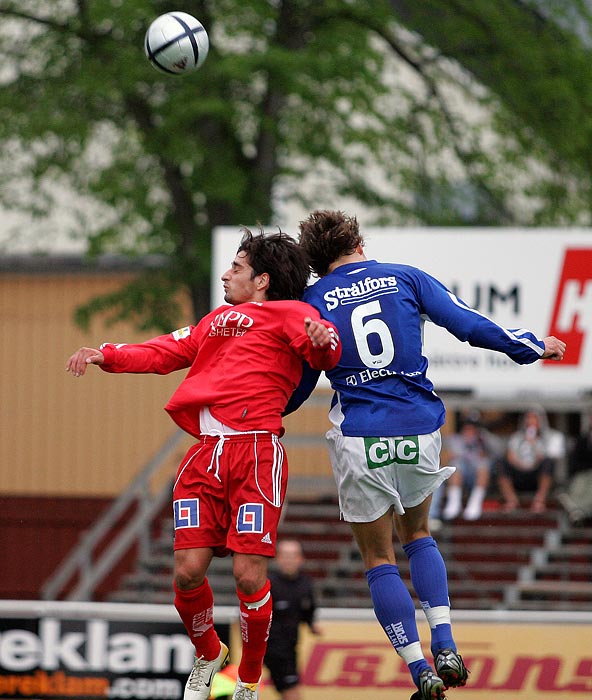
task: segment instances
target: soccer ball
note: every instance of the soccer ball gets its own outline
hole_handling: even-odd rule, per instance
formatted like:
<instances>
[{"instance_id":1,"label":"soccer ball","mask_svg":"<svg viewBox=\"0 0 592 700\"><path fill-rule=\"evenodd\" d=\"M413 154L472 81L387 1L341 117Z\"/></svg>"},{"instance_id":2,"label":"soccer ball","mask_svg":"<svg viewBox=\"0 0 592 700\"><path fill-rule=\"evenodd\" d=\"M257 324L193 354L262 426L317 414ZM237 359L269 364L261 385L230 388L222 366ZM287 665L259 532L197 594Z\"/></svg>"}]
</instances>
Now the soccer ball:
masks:
<instances>
[{"instance_id":1,"label":"soccer ball","mask_svg":"<svg viewBox=\"0 0 592 700\"><path fill-rule=\"evenodd\" d=\"M202 24L194 17L184 12L174 11L159 16L149 26L145 36L145 52L150 62L158 69L169 74L181 74L191 71L200 67L207 57L209 46L208 34Z\"/></svg>"}]
</instances>

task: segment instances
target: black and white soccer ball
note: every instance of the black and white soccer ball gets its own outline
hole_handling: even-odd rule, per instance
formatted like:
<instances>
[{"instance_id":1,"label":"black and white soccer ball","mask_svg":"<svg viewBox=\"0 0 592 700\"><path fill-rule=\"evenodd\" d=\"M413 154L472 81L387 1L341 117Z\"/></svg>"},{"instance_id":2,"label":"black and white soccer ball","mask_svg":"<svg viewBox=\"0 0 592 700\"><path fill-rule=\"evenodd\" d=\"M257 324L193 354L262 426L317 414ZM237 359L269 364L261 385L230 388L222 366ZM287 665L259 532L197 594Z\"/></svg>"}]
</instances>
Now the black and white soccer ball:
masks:
<instances>
[{"instance_id":1,"label":"black and white soccer ball","mask_svg":"<svg viewBox=\"0 0 592 700\"><path fill-rule=\"evenodd\" d=\"M149 26L145 36L144 46L146 55L153 66L166 73L178 75L192 71L200 67L206 59L209 48L209 39L206 31L201 22L187 12L173 11L157 17Z\"/></svg>"}]
</instances>

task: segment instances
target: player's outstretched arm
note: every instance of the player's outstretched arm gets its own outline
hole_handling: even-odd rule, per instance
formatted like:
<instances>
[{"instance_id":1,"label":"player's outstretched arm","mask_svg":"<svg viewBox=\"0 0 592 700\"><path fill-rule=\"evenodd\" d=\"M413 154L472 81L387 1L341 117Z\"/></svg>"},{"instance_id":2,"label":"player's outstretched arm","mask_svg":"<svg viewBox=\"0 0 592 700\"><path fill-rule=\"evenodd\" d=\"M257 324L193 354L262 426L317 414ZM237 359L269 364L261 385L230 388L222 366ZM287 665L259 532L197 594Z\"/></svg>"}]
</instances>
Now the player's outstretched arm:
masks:
<instances>
[{"instance_id":1,"label":"player's outstretched arm","mask_svg":"<svg viewBox=\"0 0 592 700\"><path fill-rule=\"evenodd\" d=\"M326 347L332 342L333 336L330 330L321 322L313 320L309 317L304 318L304 326L308 336L312 343L313 347Z\"/></svg>"},{"instance_id":2,"label":"player's outstretched arm","mask_svg":"<svg viewBox=\"0 0 592 700\"><path fill-rule=\"evenodd\" d=\"M103 354L100 350L86 347L82 347L71 356L67 361L66 370L70 372L76 377L83 376L88 365L91 364L102 365L105 359Z\"/></svg>"},{"instance_id":3,"label":"player's outstretched arm","mask_svg":"<svg viewBox=\"0 0 592 700\"><path fill-rule=\"evenodd\" d=\"M561 361L563 359L566 347L566 343L553 336L543 338L545 349L541 359L549 359L557 361Z\"/></svg>"}]
</instances>

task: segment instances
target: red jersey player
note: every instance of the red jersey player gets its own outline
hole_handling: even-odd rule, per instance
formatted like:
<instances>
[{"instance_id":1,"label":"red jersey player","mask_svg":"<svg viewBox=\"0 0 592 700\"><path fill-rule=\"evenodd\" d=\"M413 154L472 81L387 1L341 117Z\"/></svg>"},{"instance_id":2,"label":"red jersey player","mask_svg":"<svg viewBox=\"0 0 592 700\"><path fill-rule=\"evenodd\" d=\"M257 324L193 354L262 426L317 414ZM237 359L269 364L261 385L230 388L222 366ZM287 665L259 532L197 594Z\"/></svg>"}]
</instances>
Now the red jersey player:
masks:
<instances>
[{"instance_id":1,"label":"red jersey player","mask_svg":"<svg viewBox=\"0 0 592 700\"><path fill-rule=\"evenodd\" d=\"M336 331L313 307L299 301L310 275L306 257L294 240L282 233L254 235L246 229L230 269L222 275L226 304L209 313L197 324L139 344L103 344L100 349L81 348L69 358L66 369L79 378L92 363L108 372L163 373L190 368L165 408L178 425L197 438L180 465L174 485L173 498L175 526L174 586L176 607L196 650L196 659L185 688L184 700L208 700L213 675L228 662L228 649L219 639L213 624L213 593L205 574L214 555L234 554L233 568L240 608L242 655L233 700L256 700L271 618L272 604L267 569L268 558L275 554L276 534L287 483L287 460L280 439L283 432L281 415L301 376L303 359L316 369L334 368L342 352Z\"/></svg>"}]
</instances>

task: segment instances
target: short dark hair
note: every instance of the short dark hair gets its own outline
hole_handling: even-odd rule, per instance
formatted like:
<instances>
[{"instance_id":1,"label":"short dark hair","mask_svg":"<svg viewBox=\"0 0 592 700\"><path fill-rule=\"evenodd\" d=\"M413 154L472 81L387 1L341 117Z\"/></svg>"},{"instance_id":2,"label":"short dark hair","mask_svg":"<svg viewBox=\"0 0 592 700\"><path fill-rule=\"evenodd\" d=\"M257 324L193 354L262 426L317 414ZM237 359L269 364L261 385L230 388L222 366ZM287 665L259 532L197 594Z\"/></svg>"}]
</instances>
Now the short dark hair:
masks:
<instances>
[{"instance_id":1,"label":"short dark hair","mask_svg":"<svg viewBox=\"0 0 592 700\"><path fill-rule=\"evenodd\" d=\"M363 237L359 231L359 226L356 218L348 216L340 211L318 210L311 213L299 226L299 240L300 244L308 256L309 264L313 272L321 277L327 274L329 265L342 256L353 253L359 244L363 244Z\"/></svg>"},{"instance_id":2,"label":"short dark hair","mask_svg":"<svg viewBox=\"0 0 592 700\"><path fill-rule=\"evenodd\" d=\"M266 295L268 300L301 299L308 282L310 271L305 251L300 247L294 239L280 230L276 233L266 233L260 228L258 234L253 234L248 228L242 227L243 235L237 252L244 252L248 255L249 263L253 270L253 277L267 272L270 280Z\"/></svg>"}]
</instances>

